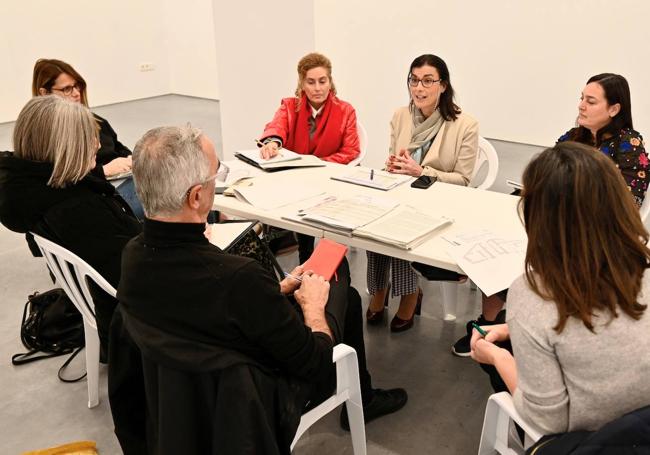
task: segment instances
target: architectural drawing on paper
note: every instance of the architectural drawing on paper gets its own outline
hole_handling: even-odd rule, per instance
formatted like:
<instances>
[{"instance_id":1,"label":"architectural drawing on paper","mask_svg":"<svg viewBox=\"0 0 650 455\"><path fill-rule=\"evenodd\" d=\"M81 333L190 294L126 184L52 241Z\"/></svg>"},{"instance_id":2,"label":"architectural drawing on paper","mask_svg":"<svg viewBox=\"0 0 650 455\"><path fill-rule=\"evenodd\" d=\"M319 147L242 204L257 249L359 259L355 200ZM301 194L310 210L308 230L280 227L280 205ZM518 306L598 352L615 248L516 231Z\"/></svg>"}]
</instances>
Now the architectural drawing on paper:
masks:
<instances>
[{"instance_id":1,"label":"architectural drawing on paper","mask_svg":"<svg viewBox=\"0 0 650 455\"><path fill-rule=\"evenodd\" d=\"M526 239L507 240L498 238L489 238L475 244L464 254L464 259L472 264L476 264L493 259L495 259L501 256L525 252L526 246Z\"/></svg>"}]
</instances>

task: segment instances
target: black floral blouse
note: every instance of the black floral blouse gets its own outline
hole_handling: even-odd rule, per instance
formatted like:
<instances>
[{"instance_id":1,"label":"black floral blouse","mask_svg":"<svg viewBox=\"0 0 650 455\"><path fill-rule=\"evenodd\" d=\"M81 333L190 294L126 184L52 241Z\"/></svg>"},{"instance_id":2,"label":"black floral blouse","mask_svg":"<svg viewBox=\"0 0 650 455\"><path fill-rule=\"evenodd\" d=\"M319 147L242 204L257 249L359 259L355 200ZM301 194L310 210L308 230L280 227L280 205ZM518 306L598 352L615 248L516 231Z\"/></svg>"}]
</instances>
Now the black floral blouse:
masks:
<instances>
[{"instance_id":1,"label":"black floral blouse","mask_svg":"<svg viewBox=\"0 0 650 455\"><path fill-rule=\"evenodd\" d=\"M627 128L622 130L619 135L604 140L598 149L612 159L621 172L627 184L628 188L634 197L637 204L640 207L644 199L650 180L650 161L644 147L644 142L642 136L637 131ZM557 142L562 142L570 140L575 129L572 129L559 138Z\"/></svg>"}]
</instances>

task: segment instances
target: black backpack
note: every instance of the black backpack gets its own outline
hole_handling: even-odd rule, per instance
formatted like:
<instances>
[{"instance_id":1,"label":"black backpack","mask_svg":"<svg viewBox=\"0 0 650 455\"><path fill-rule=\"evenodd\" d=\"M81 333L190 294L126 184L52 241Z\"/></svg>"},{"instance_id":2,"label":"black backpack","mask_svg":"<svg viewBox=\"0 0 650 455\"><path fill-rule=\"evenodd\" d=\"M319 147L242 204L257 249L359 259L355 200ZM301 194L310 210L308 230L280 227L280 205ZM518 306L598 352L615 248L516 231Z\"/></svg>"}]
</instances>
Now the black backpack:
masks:
<instances>
[{"instance_id":1,"label":"black backpack","mask_svg":"<svg viewBox=\"0 0 650 455\"><path fill-rule=\"evenodd\" d=\"M36 292L29 296L24 309L21 326L21 342L30 351L13 355L12 360L13 365L20 365L47 358L70 354L72 354L59 370L58 375L59 379L65 382L75 382L85 377L85 373L81 376L72 380L63 378L62 373L76 355L83 349L85 342L82 316L72 302L60 287L43 293Z\"/></svg>"}]
</instances>

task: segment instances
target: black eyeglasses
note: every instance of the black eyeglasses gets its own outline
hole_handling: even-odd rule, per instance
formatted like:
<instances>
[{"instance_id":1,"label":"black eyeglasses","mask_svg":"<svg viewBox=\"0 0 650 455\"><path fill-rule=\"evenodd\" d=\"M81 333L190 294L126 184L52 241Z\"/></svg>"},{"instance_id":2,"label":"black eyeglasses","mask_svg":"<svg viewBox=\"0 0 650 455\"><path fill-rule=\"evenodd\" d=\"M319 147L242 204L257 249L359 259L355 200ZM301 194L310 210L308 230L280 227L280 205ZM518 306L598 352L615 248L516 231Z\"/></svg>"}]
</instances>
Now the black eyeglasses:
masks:
<instances>
[{"instance_id":1,"label":"black eyeglasses","mask_svg":"<svg viewBox=\"0 0 650 455\"><path fill-rule=\"evenodd\" d=\"M422 84L423 87L428 88L432 87L436 82L440 82L442 80L440 79L437 80L432 77L426 77L422 79L419 79L413 76L409 76L407 79L408 85L413 88L417 87L419 83L423 83Z\"/></svg>"},{"instance_id":2,"label":"black eyeglasses","mask_svg":"<svg viewBox=\"0 0 650 455\"><path fill-rule=\"evenodd\" d=\"M60 89L58 88L52 88L51 90L59 91L63 93L64 95L68 96L72 94L75 89L76 89L80 94L83 89L82 85L78 83L75 83L75 84L64 87Z\"/></svg>"}]
</instances>

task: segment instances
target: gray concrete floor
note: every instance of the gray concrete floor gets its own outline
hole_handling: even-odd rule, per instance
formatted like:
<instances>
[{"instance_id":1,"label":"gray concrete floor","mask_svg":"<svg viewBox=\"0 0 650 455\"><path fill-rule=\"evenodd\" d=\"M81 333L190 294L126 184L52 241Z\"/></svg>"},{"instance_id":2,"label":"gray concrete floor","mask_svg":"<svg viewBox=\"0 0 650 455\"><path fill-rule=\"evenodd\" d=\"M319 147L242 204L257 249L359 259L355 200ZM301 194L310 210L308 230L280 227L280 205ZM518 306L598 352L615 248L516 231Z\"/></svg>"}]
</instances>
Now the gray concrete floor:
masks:
<instances>
[{"instance_id":1,"label":"gray concrete floor","mask_svg":"<svg viewBox=\"0 0 650 455\"><path fill-rule=\"evenodd\" d=\"M438 284L425 282L423 311L412 330L399 334L391 334L387 325L365 328L368 363L376 387L405 387L409 394L409 402L402 411L369 424L367 428L368 454L472 454L477 452L486 400L491 392L487 378L471 360L454 357L449 350L453 342L464 333L466 321L477 316L480 311L480 294L463 284L458 289L458 319L454 322L442 321L441 296ZM95 440L102 454L121 454L114 432L106 392L106 368L100 370L100 405L88 410L86 382L67 384L57 380L57 371L64 359L57 358L17 367L11 366L11 355L24 350L20 342L20 322L26 297L35 290L44 291L53 288L42 259L31 258L23 237L0 226L0 296L3 307L0 320L0 454L14 454L83 439ZM171 95L92 109L109 120L124 144L130 147L149 128L165 124L191 123L204 129L220 147L220 123L218 103L214 101ZM352 454L350 437L338 427L338 413L331 413L308 431L301 439L295 454ZM500 158L500 169L494 191L509 192L505 179L519 180L522 169L539 147L493 140ZM365 287L366 256L363 250L353 250L348 255L355 287L361 291L365 307L368 303ZM12 124L1 124L0 129L0 150L11 150ZM281 265L288 268L297 263L297 254L281 257ZM83 355L71 367L70 375L83 369ZM397 309L398 300L392 299L389 312L391 317Z\"/></svg>"}]
</instances>

